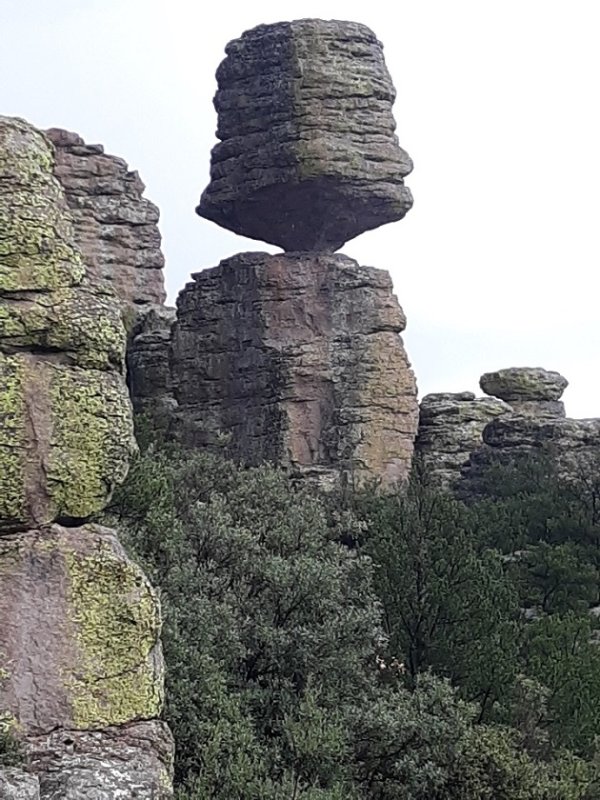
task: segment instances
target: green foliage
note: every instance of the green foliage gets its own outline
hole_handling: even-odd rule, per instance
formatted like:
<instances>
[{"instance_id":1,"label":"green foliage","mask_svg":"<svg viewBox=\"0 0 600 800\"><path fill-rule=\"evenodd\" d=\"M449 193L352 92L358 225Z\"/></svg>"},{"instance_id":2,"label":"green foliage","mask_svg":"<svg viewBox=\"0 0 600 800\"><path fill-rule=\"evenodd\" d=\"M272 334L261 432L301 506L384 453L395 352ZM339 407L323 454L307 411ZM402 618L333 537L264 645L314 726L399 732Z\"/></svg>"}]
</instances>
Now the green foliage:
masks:
<instances>
[{"instance_id":1,"label":"green foliage","mask_svg":"<svg viewBox=\"0 0 600 800\"><path fill-rule=\"evenodd\" d=\"M540 800L593 800L596 776L591 743L596 735L598 664L586 611L595 589L586 548L592 547L594 524L587 510L578 512L585 525L573 525L574 498L568 516L542 521L541 484L527 489L517 480L519 497L499 484L495 496L470 507L430 490L417 478L406 491L380 496L372 492L350 498L352 508L335 497L324 498L269 468L244 470L218 457L162 449L141 456L114 502L110 515L160 591L165 617L163 641L167 666L167 718L177 739L176 780L179 800L263 800ZM528 623L520 609L527 599L543 617ZM571 578L580 566L587 577L579 584ZM516 543L528 557L514 556ZM583 713L576 698L590 705Z\"/></svg>"}]
</instances>

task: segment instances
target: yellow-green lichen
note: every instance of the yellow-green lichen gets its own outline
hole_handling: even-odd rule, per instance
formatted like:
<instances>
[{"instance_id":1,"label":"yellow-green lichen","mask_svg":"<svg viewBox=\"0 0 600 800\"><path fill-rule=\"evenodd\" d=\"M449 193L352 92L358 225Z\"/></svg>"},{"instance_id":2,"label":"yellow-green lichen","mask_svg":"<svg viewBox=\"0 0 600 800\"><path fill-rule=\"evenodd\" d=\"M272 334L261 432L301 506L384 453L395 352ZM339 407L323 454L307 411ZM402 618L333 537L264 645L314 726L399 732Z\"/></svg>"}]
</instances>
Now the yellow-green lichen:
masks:
<instances>
[{"instance_id":1,"label":"yellow-green lichen","mask_svg":"<svg viewBox=\"0 0 600 800\"><path fill-rule=\"evenodd\" d=\"M127 389L121 376L112 373L48 364L47 369L51 370L50 388L52 412L50 446L46 469L49 490L57 509L57 517L86 518L104 507L114 487L122 482L126 476L130 459L135 450L132 417Z\"/></svg>"},{"instance_id":2,"label":"yellow-green lichen","mask_svg":"<svg viewBox=\"0 0 600 800\"><path fill-rule=\"evenodd\" d=\"M78 661L68 682L71 695L74 725L85 729L121 724L131 720L158 717L162 706L162 668L154 652L160 632L160 611L158 599L140 570L122 554L116 552L107 540L94 542L93 552L83 554L75 551L64 552L69 584L69 613L75 634L78 656Z\"/></svg>"},{"instance_id":3,"label":"yellow-green lichen","mask_svg":"<svg viewBox=\"0 0 600 800\"><path fill-rule=\"evenodd\" d=\"M24 367L18 356L5 356L0 353L0 527L22 520L24 512L25 497L24 480L25 430Z\"/></svg>"},{"instance_id":4,"label":"yellow-green lichen","mask_svg":"<svg viewBox=\"0 0 600 800\"><path fill-rule=\"evenodd\" d=\"M0 347L5 346L29 348L33 347L65 352L73 364L92 369L122 368L124 362L125 334L118 305L109 298L97 294L91 289L76 287L47 292L31 294L25 299L7 300L5 305L0 308Z\"/></svg>"},{"instance_id":5,"label":"yellow-green lichen","mask_svg":"<svg viewBox=\"0 0 600 800\"><path fill-rule=\"evenodd\" d=\"M46 290L79 284L83 278L84 270L80 254L74 242L73 228L62 189L52 172L53 158L50 144L43 135L22 120L0 117L0 291Z\"/></svg>"}]
</instances>

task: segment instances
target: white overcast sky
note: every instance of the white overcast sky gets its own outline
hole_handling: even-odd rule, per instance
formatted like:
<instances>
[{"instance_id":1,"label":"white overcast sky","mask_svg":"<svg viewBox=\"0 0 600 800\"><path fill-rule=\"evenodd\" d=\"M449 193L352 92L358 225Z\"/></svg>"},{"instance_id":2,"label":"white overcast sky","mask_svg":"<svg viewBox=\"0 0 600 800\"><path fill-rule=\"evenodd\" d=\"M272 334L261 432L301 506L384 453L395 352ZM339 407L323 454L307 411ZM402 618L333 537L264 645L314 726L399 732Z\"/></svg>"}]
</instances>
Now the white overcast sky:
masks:
<instances>
[{"instance_id":1,"label":"white overcast sky","mask_svg":"<svg viewBox=\"0 0 600 800\"><path fill-rule=\"evenodd\" d=\"M215 72L226 42L261 22L308 17L353 19L370 25L384 43L387 63L398 91L395 111L400 142L414 159L415 170L408 180L416 202L405 220L363 235L342 250L362 263L389 269L409 323L405 338L421 392L475 390L480 373L507 366L540 366L561 371L572 383L565 396L570 416L600 416L599 330L600 204L600 3L595 0L361 0L304 0L235 2L188 0L0 0L0 113L21 116L40 127L65 127L125 158L147 183L147 196L159 205L170 302L191 273L240 251L266 247L226 232L196 216L193 210L206 183L216 121L212 105Z\"/></svg>"}]
</instances>

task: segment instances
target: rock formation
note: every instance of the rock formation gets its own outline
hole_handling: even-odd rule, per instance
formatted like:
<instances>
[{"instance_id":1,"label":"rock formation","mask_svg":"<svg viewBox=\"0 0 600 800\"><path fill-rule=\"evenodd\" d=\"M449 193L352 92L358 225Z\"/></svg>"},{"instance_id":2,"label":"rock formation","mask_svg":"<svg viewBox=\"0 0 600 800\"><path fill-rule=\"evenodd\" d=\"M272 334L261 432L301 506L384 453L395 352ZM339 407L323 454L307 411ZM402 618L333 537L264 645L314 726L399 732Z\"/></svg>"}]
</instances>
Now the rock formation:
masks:
<instances>
[{"instance_id":1,"label":"rock formation","mask_svg":"<svg viewBox=\"0 0 600 800\"><path fill-rule=\"evenodd\" d=\"M437 486L446 488L453 487L460 478L469 461L471 455L482 443L482 432L490 421L511 412L511 407L501 400L490 398L477 398L470 391L461 393L429 394L421 400L418 436L415 445L416 450L419 454L422 468L430 481Z\"/></svg>"},{"instance_id":2,"label":"rock formation","mask_svg":"<svg viewBox=\"0 0 600 800\"><path fill-rule=\"evenodd\" d=\"M575 475L584 463L596 458L600 450L600 419L578 420L566 418L561 396L569 382L559 373L537 368L514 367L484 374L480 380L480 387L492 397L477 398L470 393L427 395L421 403L419 431L416 445L425 473L438 485L456 490L464 498L478 496L485 488L486 475L491 467L522 462L534 456L544 455L556 463L564 476Z\"/></svg>"},{"instance_id":3,"label":"rock formation","mask_svg":"<svg viewBox=\"0 0 600 800\"><path fill-rule=\"evenodd\" d=\"M514 367L484 374L480 379L480 386L484 393L506 401L511 407L515 413L535 417L546 416L550 417L565 416L564 404L559 400L569 383L563 376L556 372L548 371L542 368L514 368Z\"/></svg>"},{"instance_id":4,"label":"rock formation","mask_svg":"<svg viewBox=\"0 0 600 800\"><path fill-rule=\"evenodd\" d=\"M162 666L159 641L160 616L157 597L138 568L125 555L114 532L83 522L106 505L114 486L124 479L134 447L131 410L124 378L125 332L117 299L86 274L87 263L77 246L63 190L53 174L53 149L46 137L22 120L0 117L0 712L11 715L26 758L22 768L0 773L1 796L44 799L170 797L170 736L158 718L162 700Z\"/></svg>"},{"instance_id":5,"label":"rock formation","mask_svg":"<svg viewBox=\"0 0 600 800\"><path fill-rule=\"evenodd\" d=\"M196 274L179 296L172 343L173 389L178 403L173 434L191 446L222 446L224 452L239 461L255 464L268 461L290 467L297 473L319 477L328 484L342 473L348 478L363 479L378 476L388 483L406 477L417 422L415 381L398 334L405 328L405 318L392 292L388 272L360 266L346 256L305 254L271 256L254 252L227 259L217 267Z\"/></svg>"},{"instance_id":6,"label":"rock formation","mask_svg":"<svg viewBox=\"0 0 600 800\"><path fill-rule=\"evenodd\" d=\"M334 251L359 233L402 218L412 205L412 196L402 180L413 169L411 159L397 144L392 106L396 94L383 58L382 46L370 29L354 22L304 20L259 26L226 46L227 56L217 71L218 90L214 102L218 114L217 143L211 155L211 182L203 194L197 210L200 215L239 234L278 245L287 251Z\"/></svg>"},{"instance_id":7,"label":"rock formation","mask_svg":"<svg viewBox=\"0 0 600 800\"><path fill-rule=\"evenodd\" d=\"M154 413L155 425L188 446L217 448L242 463L273 462L326 484L341 480L379 479L388 484L405 478L410 467L418 414L415 380L399 335L406 323L387 273L330 253L351 237L404 215L412 201L402 179L410 170L410 160L397 144L391 110L394 92L378 41L370 30L356 23L304 21L257 27L226 47L227 57L218 69L219 144L213 149L211 182L203 195L198 212L239 233L277 243L293 254L242 253L196 275L179 296L175 321L167 314L149 313L135 326L128 354L129 380L135 409Z\"/></svg>"},{"instance_id":8,"label":"rock formation","mask_svg":"<svg viewBox=\"0 0 600 800\"><path fill-rule=\"evenodd\" d=\"M55 175L63 187L74 225L76 242L84 257L88 280L95 285L111 290L122 305L131 309L144 304L162 304L166 298L162 269L164 262L158 225L159 211L151 202L142 196L145 188L137 172L131 172L123 159L106 154L102 145L88 145L76 134L60 129L50 129L45 133L54 145L56 154Z\"/></svg>"}]
</instances>

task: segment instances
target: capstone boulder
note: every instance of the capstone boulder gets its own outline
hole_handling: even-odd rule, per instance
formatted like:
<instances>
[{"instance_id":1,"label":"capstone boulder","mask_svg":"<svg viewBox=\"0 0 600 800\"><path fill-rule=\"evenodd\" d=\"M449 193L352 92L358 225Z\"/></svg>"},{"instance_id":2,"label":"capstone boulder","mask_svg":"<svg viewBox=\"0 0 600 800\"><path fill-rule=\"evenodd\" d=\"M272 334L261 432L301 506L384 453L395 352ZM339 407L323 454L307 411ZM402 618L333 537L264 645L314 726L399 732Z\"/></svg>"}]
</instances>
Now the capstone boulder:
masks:
<instances>
[{"instance_id":1,"label":"capstone boulder","mask_svg":"<svg viewBox=\"0 0 600 800\"><path fill-rule=\"evenodd\" d=\"M218 113L217 144L212 151L210 181L197 207L198 214L241 235L275 244L287 251L336 251L347 241L365 231L402 218L412 206L412 196L403 179L413 169L410 157L398 146L392 109L396 93L384 61L382 46L370 29L359 23L308 19L258 26L226 45L226 57L217 70L218 88L214 103Z\"/></svg>"}]
</instances>

